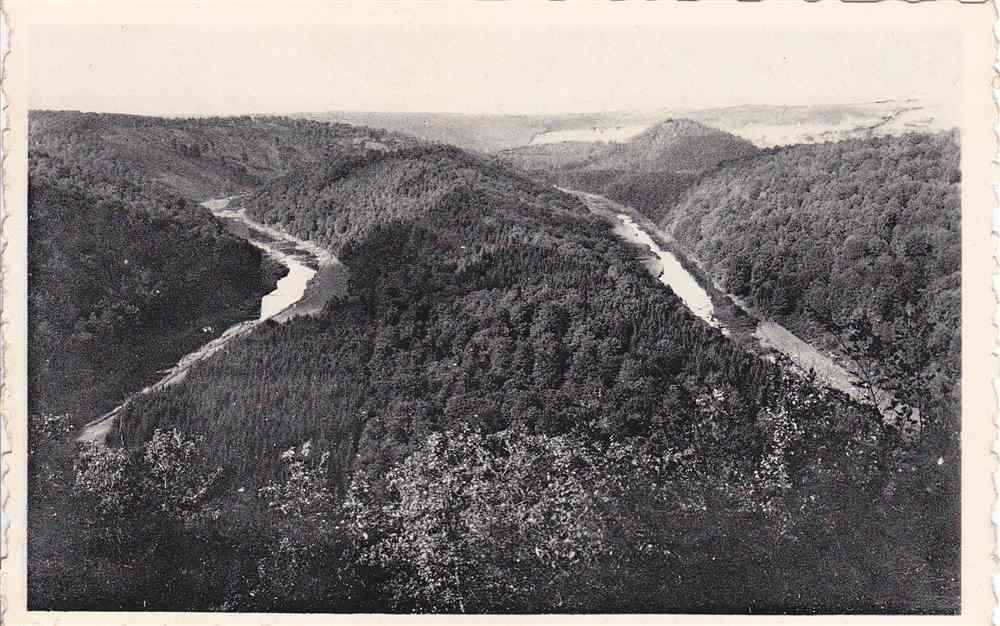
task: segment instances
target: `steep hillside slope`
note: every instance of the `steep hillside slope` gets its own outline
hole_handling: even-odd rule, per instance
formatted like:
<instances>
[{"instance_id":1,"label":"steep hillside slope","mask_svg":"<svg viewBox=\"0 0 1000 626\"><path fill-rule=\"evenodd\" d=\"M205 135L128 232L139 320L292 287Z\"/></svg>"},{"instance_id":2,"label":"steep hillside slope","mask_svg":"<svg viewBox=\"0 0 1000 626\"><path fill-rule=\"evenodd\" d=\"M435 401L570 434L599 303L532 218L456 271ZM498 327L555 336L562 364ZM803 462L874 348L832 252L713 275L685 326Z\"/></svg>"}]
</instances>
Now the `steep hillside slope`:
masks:
<instances>
[{"instance_id":1,"label":"steep hillside slope","mask_svg":"<svg viewBox=\"0 0 1000 626\"><path fill-rule=\"evenodd\" d=\"M41 410L71 410L78 420L95 417L87 414L119 399L133 385L204 338L198 329L253 312L253 300L266 285L258 249L227 234L208 212L190 200L248 191L268 181L311 163L416 145L415 140L384 131L280 118L229 118L169 119L63 111L33 111L29 119L30 198L29 238L32 251L32 325L36 358L32 372L38 392L33 399Z\"/></svg>"},{"instance_id":2,"label":"steep hillside slope","mask_svg":"<svg viewBox=\"0 0 1000 626\"><path fill-rule=\"evenodd\" d=\"M106 410L145 379L206 339L201 327L224 326L226 321L255 313L257 299L268 287L260 252L250 244L225 232L207 211L189 201L146 186L133 179L108 177L101 170L101 161L70 162L33 150L29 160L29 367L33 412L71 412L76 422L89 420Z\"/></svg>"},{"instance_id":3,"label":"steep hillside slope","mask_svg":"<svg viewBox=\"0 0 1000 626\"><path fill-rule=\"evenodd\" d=\"M838 326L868 335L863 356L895 371L896 384L907 383L907 401L924 409L928 417L954 423L940 431L957 438L957 390L960 356L960 153L957 132L928 135L918 134L768 150L756 157L725 165L705 176L675 206L667 206L661 225L681 246L697 257L726 290L746 299L765 313L785 319L807 336L835 341L824 333Z\"/></svg>"},{"instance_id":4,"label":"steep hillside slope","mask_svg":"<svg viewBox=\"0 0 1000 626\"><path fill-rule=\"evenodd\" d=\"M159 372L234 323L258 316L260 297L274 286L276 276L257 248L230 234L202 207L138 176L126 165L89 151L76 151L70 142L60 158L34 148L29 152L28 229L28 534L29 601L33 607L56 608L69 605L88 608L123 597L114 590L95 594L95 589L108 585L114 573L135 565L99 541L102 526L75 490L74 475L79 466L75 441L78 427L122 402L124 398L160 377ZM144 595L161 583L144 582Z\"/></svg>"}]
</instances>

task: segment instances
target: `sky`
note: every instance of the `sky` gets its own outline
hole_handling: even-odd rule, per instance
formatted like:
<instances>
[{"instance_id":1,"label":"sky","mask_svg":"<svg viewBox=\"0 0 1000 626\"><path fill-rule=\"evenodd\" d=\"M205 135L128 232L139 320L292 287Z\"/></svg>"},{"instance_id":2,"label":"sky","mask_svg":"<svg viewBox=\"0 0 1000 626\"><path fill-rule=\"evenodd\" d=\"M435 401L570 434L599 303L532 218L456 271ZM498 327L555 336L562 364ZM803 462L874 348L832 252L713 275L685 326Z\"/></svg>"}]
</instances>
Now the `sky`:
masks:
<instances>
[{"instance_id":1,"label":"sky","mask_svg":"<svg viewBox=\"0 0 1000 626\"><path fill-rule=\"evenodd\" d=\"M625 27L550 28L442 27L415 29L387 26L360 28L336 27L278 27L102 26L32 26L30 54L31 107L37 109L71 109L167 115L189 115L347 111L438 112L526 114L713 107L749 104L836 104L910 97L936 99L959 92L959 40L945 32L834 31L678 30Z\"/></svg>"}]
</instances>

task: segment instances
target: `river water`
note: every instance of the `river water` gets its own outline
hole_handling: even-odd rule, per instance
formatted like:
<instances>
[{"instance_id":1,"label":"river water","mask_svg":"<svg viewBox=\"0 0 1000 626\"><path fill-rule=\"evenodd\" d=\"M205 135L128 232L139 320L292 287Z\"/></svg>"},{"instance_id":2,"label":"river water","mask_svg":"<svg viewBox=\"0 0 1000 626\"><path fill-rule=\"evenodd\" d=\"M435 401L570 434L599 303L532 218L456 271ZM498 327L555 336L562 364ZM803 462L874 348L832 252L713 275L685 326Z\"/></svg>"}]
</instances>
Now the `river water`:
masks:
<instances>
[{"instance_id":1,"label":"river water","mask_svg":"<svg viewBox=\"0 0 1000 626\"><path fill-rule=\"evenodd\" d=\"M261 311L259 320L271 319L302 298L309 282L315 275L316 271L296 261L292 261L287 264L289 270L288 274L280 279L277 283L275 290L264 296L261 302Z\"/></svg>"},{"instance_id":2,"label":"river water","mask_svg":"<svg viewBox=\"0 0 1000 626\"><path fill-rule=\"evenodd\" d=\"M622 213L616 215L619 222L614 229L614 234L631 243L645 246L651 251L652 256L643 260L643 264L650 273L675 293L694 314L710 325L721 330L725 335L729 334L716 317L713 304L707 292L681 264L673 254L661 248L646 231L641 228L628 214Z\"/></svg>"},{"instance_id":3,"label":"river water","mask_svg":"<svg viewBox=\"0 0 1000 626\"><path fill-rule=\"evenodd\" d=\"M601 195L562 189L577 196L594 212L616 220L613 232L627 242L646 247L651 255L642 261L647 271L674 292L695 315L728 336L734 332L718 316L714 305L707 291L679 261L675 255L661 246L650 232L659 235L660 240L668 240L651 225L640 224L625 207ZM813 370L826 386L840 391L861 402L867 402L869 396L857 383L855 378L830 355L825 354L778 323L770 320L761 320L739 299L729 294L724 294L757 321L751 337L763 349L766 359L769 352L783 354L802 374Z\"/></svg>"},{"instance_id":4,"label":"river water","mask_svg":"<svg viewBox=\"0 0 1000 626\"><path fill-rule=\"evenodd\" d=\"M278 281L274 289L262 297L258 318L235 324L194 351L185 355L156 382L133 394L117 407L85 426L78 440L102 443L121 411L136 397L148 394L181 382L193 365L218 352L234 340L247 334L265 320L285 321L298 315L316 315L331 297L346 289L346 270L330 252L317 245L255 221L248 217L243 209L229 207L232 198L205 201L203 205L226 224L230 231L244 238L273 259L286 266L288 273Z\"/></svg>"}]
</instances>

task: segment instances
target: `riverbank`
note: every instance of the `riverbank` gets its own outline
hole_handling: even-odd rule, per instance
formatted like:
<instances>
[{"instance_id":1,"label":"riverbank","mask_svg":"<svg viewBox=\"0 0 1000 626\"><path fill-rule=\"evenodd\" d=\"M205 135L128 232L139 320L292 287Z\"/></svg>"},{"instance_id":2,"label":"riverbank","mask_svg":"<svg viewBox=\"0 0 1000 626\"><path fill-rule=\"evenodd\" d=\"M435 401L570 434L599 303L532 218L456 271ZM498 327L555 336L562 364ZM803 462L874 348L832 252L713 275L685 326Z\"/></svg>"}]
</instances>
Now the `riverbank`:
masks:
<instances>
[{"instance_id":1,"label":"riverbank","mask_svg":"<svg viewBox=\"0 0 1000 626\"><path fill-rule=\"evenodd\" d=\"M824 386L843 393L858 403L875 406L885 423L898 424L908 437L918 437L921 419L919 409L900 404L892 394L883 389L872 389L864 385L850 372L846 356L833 351L826 342L804 340L776 320L766 318L740 298L725 292L700 262L681 248L678 243L637 210L596 194L559 188L580 198L591 211L608 219L615 225L613 231L621 238L631 226L643 232L644 237L628 237L630 242L647 247L654 255L661 256L657 248L667 251L691 280L697 283L711 301L711 310L706 312L703 302L694 307L681 295L693 313L726 334L734 341L765 359L786 361L795 373L803 376L813 373ZM663 283L672 286L655 273L662 270L647 265L647 269Z\"/></svg>"},{"instance_id":2,"label":"riverbank","mask_svg":"<svg viewBox=\"0 0 1000 626\"><path fill-rule=\"evenodd\" d=\"M679 247L676 242L638 211L597 194L561 189L578 197L595 213L611 220L618 235L622 234L618 224L633 224L656 246L669 252L686 274L707 294L712 306L709 316L731 339L762 357L771 360L785 358L801 376L813 371L824 385L841 392L862 403L870 403L868 392L859 387L854 376L836 358L821 351L774 320L765 318L742 300L724 291L699 262ZM699 307L691 310L700 317L707 319Z\"/></svg>"},{"instance_id":3,"label":"riverbank","mask_svg":"<svg viewBox=\"0 0 1000 626\"><path fill-rule=\"evenodd\" d=\"M243 209L228 207L238 196L205 201L202 205L227 224L229 229L262 250L269 258L285 266L288 272L278 280L273 290L262 297L259 312L255 319L244 320L230 326L218 336L210 325L203 327L200 331L213 338L193 351L187 353L157 381L130 395L118 406L84 426L76 441L84 443L105 441L118 417L134 398L152 393L183 381L192 366L216 353L233 341L248 334L258 325L269 320L284 322L299 316L318 314L332 297L346 293L348 274L346 267L328 251L314 243L303 240L248 218Z\"/></svg>"}]
</instances>

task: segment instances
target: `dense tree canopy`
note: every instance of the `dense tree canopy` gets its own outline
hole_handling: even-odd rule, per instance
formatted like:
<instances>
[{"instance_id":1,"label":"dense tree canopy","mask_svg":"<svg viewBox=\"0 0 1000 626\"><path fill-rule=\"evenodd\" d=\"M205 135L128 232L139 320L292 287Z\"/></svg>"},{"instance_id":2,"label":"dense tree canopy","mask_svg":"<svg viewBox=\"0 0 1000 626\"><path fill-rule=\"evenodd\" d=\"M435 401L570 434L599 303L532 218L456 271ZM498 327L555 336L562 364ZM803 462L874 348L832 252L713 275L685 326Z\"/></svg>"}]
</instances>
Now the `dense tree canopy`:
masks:
<instances>
[{"instance_id":1,"label":"dense tree canopy","mask_svg":"<svg viewBox=\"0 0 1000 626\"><path fill-rule=\"evenodd\" d=\"M960 371L960 175L958 132L921 134L772 149L757 157L726 165L699 181L679 203L666 208L662 226L686 250L695 255L726 290L744 298L765 313L785 320L806 335L822 341L825 334L858 321L866 327L872 354L912 405L920 407L948 431L950 453L957 444L957 387Z\"/></svg>"},{"instance_id":2,"label":"dense tree canopy","mask_svg":"<svg viewBox=\"0 0 1000 626\"><path fill-rule=\"evenodd\" d=\"M45 152L73 163L98 164L116 176L137 176L147 181L160 183L185 198L202 200L248 191L267 181L306 165L370 150L384 150L415 145L415 139L383 130L278 117L257 116L162 119L131 115L84 113L72 111L34 111L30 117L30 142L32 149Z\"/></svg>"},{"instance_id":3,"label":"dense tree canopy","mask_svg":"<svg viewBox=\"0 0 1000 626\"><path fill-rule=\"evenodd\" d=\"M78 507L62 534L74 549L32 557L34 606L44 608L116 607L328 611L760 611L955 610L957 577L955 495L926 471L923 451L880 422L874 410L751 353L696 318L637 262L638 255L577 200L494 161L448 147L374 141L369 131L276 119L172 120L51 113L56 140L41 125L34 159L33 206L76 208L62 218L101 235L117 221L82 195L107 186L114 198L136 198L114 209L123 215L159 184L192 196L214 189L220 195L255 185L245 204L252 217L332 249L351 271L348 290L316 317L263 325L191 369L182 382L132 402L121 417L123 446L88 451L78 458L71 485L51 488ZM228 293L215 263L239 259L248 246L231 241L207 215L181 200L164 227L178 253L151 245L160 209L146 208L124 221L138 236L106 235L146 267L159 263L198 288ZM146 280L93 241L38 236L39 257L108 266L126 282L62 293L52 308L88 312L68 336L124 301L151 320L192 324L150 306ZM77 150L104 157L80 185L71 173L45 180ZM679 193L629 157L609 157L610 168L632 172L647 188ZM58 442L62 420L49 414L32 422L41 442ZM266 165L264 145L297 136L295 153ZM765 162L781 151L720 166L706 181ZM249 256L239 275L260 275L259 257ZM688 129L698 140L680 152L694 155L708 133ZM947 170L948 159L931 149L926 159ZM52 338L38 352L43 359L59 353ZM919 252L904 231L900 251ZM858 245L817 239L817 248ZM107 328L130 319L116 312ZM136 576L105 575L135 567ZM111 510L118 497L135 505ZM213 136L214 146L189 140Z\"/></svg>"},{"instance_id":4,"label":"dense tree canopy","mask_svg":"<svg viewBox=\"0 0 1000 626\"><path fill-rule=\"evenodd\" d=\"M329 169L279 180L248 203L254 215L331 246L351 270L350 296L331 305L321 321L300 321L263 331L229 351L226 359L205 364L188 383L134 406L125 422L141 440L155 428L176 424L212 431L214 455L255 482L268 477L268 448L283 448L305 439L338 445L341 470L356 451L364 459L406 454L429 424L468 423L495 431L516 422L543 432L565 432L582 427L606 434L679 436L699 422L681 415L718 390L746 421L778 390L780 370L735 346L692 316L672 293L661 288L632 261L630 249L609 234L607 225L575 200L451 149L431 148L330 165ZM232 444L231 436L245 437L253 451ZM327 231L316 231L317 217L333 222ZM727 427L739 428L740 421L734 413ZM302 388L301 395L281 391ZM290 200L286 189L299 190ZM327 182L316 190L314 180Z\"/></svg>"},{"instance_id":5,"label":"dense tree canopy","mask_svg":"<svg viewBox=\"0 0 1000 626\"><path fill-rule=\"evenodd\" d=\"M224 326L226 321L254 314L259 296L268 288L260 252L246 241L231 235L204 209L159 187L144 185L133 176L115 174L115 162L97 161L69 162L42 152L32 152L29 191L29 369L33 411L73 411L77 420L86 421L109 408L160 368L167 367L183 354L205 341L203 326Z\"/></svg>"},{"instance_id":6,"label":"dense tree canopy","mask_svg":"<svg viewBox=\"0 0 1000 626\"><path fill-rule=\"evenodd\" d=\"M681 454L663 477L703 504L684 519L695 528L716 527L720 532L679 552L664 538L651 541L651 533L683 523L643 507L637 494L620 494L599 527L608 556L596 570L567 568L561 594L508 600L530 610L625 607L655 609L721 606L730 600L789 603L796 582L776 574L802 554L799 541L816 548L862 518L885 526L882 505L910 488L896 486L901 451L892 432L882 430L870 411L750 354L698 320L634 261L634 253L578 202L487 161L447 148L425 148L342 160L294 173L264 188L247 202L254 216L332 247L352 271L348 296L331 303L321 318L267 327L194 370L184 383L133 404L124 419L129 441L137 445L159 429L177 428L204 436L210 464L225 467L227 490L266 488L286 471L281 451L309 442L314 455L328 455L320 470L339 500L364 476L367 505L389 515L352 535L330 531L333 552L345 554L371 596L339 599L341 607L364 601L398 609L497 610L501 580L532 586L541 565L505 560L509 548L479 545L472 510L453 512L465 520L455 533L470 544L438 549L423 538L377 543L409 523L430 524L448 510L393 510L415 500L405 491L452 480L474 494L501 494L511 485L490 482L496 460L481 456L480 479L450 462L425 477L433 444L493 448L478 437L518 436L518 445L565 445L560 441L614 443L654 455ZM720 597L702 597L694 591L738 566L767 569L770 592L732 588ZM888 568L915 573L922 547L875 565L854 548L829 560L810 557L827 569L849 571L858 558L891 579ZM486 560L471 574L441 579L454 549ZM892 593L866 579L842 588L890 603ZM598 570L621 577L613 597L591 593ZM913 530L911 542L937 541L950 527L947 521ZM719 540L723 537L759 537L761 551ZM791 570L821 586L823 573L799 566ZM309 552L304 545L276 555L273 563ZM509 520L533 538L529 516ZM616 478L652 489L643 478ZM663 580L663 570L692 574ZM666 593L667 587L689 591L679 596ZM644 600L625 591L642 589Z\"/></svg>"}]
</instances>

